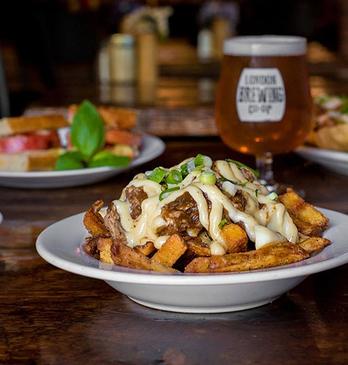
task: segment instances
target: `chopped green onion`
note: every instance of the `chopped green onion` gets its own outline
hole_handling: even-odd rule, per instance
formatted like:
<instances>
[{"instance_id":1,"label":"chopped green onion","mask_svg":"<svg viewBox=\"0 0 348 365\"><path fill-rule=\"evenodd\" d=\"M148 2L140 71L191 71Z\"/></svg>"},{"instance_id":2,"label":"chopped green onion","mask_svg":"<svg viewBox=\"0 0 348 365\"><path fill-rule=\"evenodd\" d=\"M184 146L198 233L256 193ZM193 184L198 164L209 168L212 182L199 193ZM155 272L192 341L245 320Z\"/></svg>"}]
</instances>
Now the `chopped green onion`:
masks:
<instances>
[{"instance_id":1,"label":"chopped green onion","mask_svg":"<svg viewBox=\"0 0 348 365\"><path fill-rule=\"evenodd\" d=\"M221 229L228 223L228 222L225 218L221 220L218 226L220 230Z\"/></svg>"},{"instance_id":2,"label":"chopped green onion","mask_svg":"<svg viewBox=\"0 0 348 365\"><path fill-rule=\"evenodd\" d=\"M172 187L174 188L170 188L164 191L160 194L159 199L161 201L169 196L171 193L180 189L180 187Z\"/></svg>"},{"instance_id":3,"label":"chopped green onion","mask_svg":"<svg viewBox=\"0 0 348 365\"><path fill-rule=\"evenodd\" d=\"M199 154L195 157L194 162L196 167L200 166L211 167L212 165L212 161L210 157L209 156L201 155L203 154Z\"/></svg>"},{"instance_id":4,"label":"chopped green onion","mask_svg":"<svg viewBox=\"0 0 348 365\"><path fill-rule=\"evenodd\" d=\"M202 165L195 167L196 168L192 171L196 171L200 172L206 167L203 165Z\"/></svg>"},{"instance_id":5,"label":"chopped green onion","mask_svg":"<svg viewBox=\"0 0 348 365\"><path fill-rule=\"evenodd\" d=\"M166 178L166 182L169 184L176 184L180 183L183 179L182 174L179 170L174 170L176 169L172 170L171 170Z\"/></svg>"},{"instance_id":6,"label":"chopped green onion","mask_svg":"<svg viewBox=\"0 0 348 365\"><path fill-rule=\"evenodd\" d=\"M182 165L181 164L180 168L183 179L184 178L189 174L188 167L187 163L186 163Z\"/></svg>"},{"instance_id":7,"label":"chopped green onion","mask_svg":"<svg viewBox=\"0 0 348 365\"><path fill-rule=\"evenodd\" d=\"M187 168L189 174L190 173L194 170L196 166L195 165L194 159L190 160L187 164Z\"/></svg>"},{"instance_id":8,"label":"chopped green onion","mask_svg":"<svg viewBox=\"0 0 348 365\"><path fill-rule=\"evenodd\" d=\"M242 182L237 182L233 180L226 179L225 177L220 177L218 180L219 183L222 183L226 181L233 183L235 185L245 187L248 183L248 181Z\"/></svg>"},{"instance_id":9,"label":"chopped green onion","mask_svg":"<svg viewBox=\"0 0 348 365\"><path fill-rule=\"evenodd\" d=\"M214 185L216 182L216 175L212 172L203 172L199 177L200 182L207 185Z\"/></svg>"},{"instance_id":10,"label":"chopped green onion","mask_svg":"<svg viewBox=\"0 0 348 365\"><path fill-rule=\"evenodd\" d=\"M195 166L199 166L204 165L204 156L202 154L198 154L195 158L194 160L195 164Z\"/></svg>"},{"instance_id":11,"label":"chopped green onion","mask_svg":"<svg viewBox=\"0 0 348 365\"><path fill-rule=\"evenodd\" d=\"M166 170L160 167L156 167L147 177L148 179L158 183L161 183L165 176L167 172L166 171Z\"/></svg>"},{"instance_id":12,"label":"chopped green onion","mask_svg":"<svg viewBox=\"0 0 348 365\"><path fill-rule=\"evenodd\" d=\"M278 199L278 197L277 193L273 192L272 192L266 196L271 200L273 200L273 201Z\"/></svg>"},{"instance_id":13,"label":"chopped green onion","mask_svg":"<svg viewBox=\"0 0 348 365\"><path fill-rule=\"evenodd\" d=\"M259 191L259 189L256 189L255 192L255 196L258 197Z\"/></svg>"},{"instance_id":14,"label":"chopped green onion","mask_svg":"<svg viewBox=\"0 0 348 365\"><path fill-rule=\"evenodd\" d=\"M251 171L257 178L260 177L260 173L259 171L252 168L238 161L231 159L226 159L227 162L230 162L235 164L239 168L245 168Z\"/></svg>"}]
</instances>

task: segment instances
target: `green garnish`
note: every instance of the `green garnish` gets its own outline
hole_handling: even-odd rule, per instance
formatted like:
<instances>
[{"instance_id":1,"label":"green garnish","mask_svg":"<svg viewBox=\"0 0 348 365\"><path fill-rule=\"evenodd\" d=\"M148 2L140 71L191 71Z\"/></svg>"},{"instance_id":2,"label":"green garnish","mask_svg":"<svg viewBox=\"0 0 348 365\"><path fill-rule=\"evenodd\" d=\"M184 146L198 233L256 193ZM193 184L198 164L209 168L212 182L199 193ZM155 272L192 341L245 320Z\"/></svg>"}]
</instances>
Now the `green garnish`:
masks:
<instances>
[{"instance_id":1,"label":"green garnish","mask_svg":"<svg viewBox=\"0 0 348 365\"><path fill-rule=\"evenodd\" d=\"M255 192L255 196L258 197L259 191L259 189L256 189Z\"/></svg>"},{"instance_id":2,"label":"green garnish","mask_svg":"<svg viewBox=\"0 0 348 365\"><path fill-rule=\"evenodd\" d=\"M171 193L180 189L179 187L175 187L167 189L165 191L161 192L161 194L159 196L159 200L161 201L169 196Z\"/></svg>"},{"instance_id":3,"label":"green garnish","mask_svg":"<svg viewBox=\"0 0 348 365\"><path fill-rule=\"evenodd\" d=\"M242 182L244 183L234 181L232 180L227 179L224 177L220 177L218 180L218 182L222 183L223 182L227 181L239 186L244 187L248 184L248 181Z\"/></svg>"},{"instance_id":4,"label":"green garnish","mask_svg":"<svg viewBox=\"0 0 348 365\"><path fill-rule=\"evenodd\" d=\"M231 162L235 164L239 168L245 168L251 171L257 178L260 177L260 173L259 171L252 168L238 161L231 159L226 159L227 162Z\"/></svg>"},{"instance_id":5,"label":"green garnish","mask_svg":"<svg viewBox=\"0 0 348 365\"><path fill-rule=\"evenodd\" d=\"M180 168L183 179L184 178L189 174L188 170L188 166L186 162L185 164L181 165Z\"/></svg>"},{"instance_id":6,"label":"green garnish","mask_svg":"<svg viewBox=\"0 0 348 365\"><path fill-rule=\"evenodd\" d=\"M70 151L61 155L56 162L55 169L58 170L65 170L80 169L85 167L85 166L83 162L83 157L81 153L77 151Z\"/></svg>"},{"instance_id":7,"label":"green garnish","mask_svg":"<svg viewBox=\"0 0 348 365\"><path fill-rule=\"evenodd\" d=\"M84 156L87 160L91 157L104 146L104 124L100 115L94 105L85 99L79 107L73 118L73 122L71 126L71 142Z\"/></svg>"},{"instance_id":8,"label":"green garnish","mask_svg":"<svg viewBox=\"0 0 348 365\"><path fill-rule=\"evenodd\" d=\"M193 171L196 171L200 172L206 167L204 165L200 165L200 166L195 167Z\"/></svg>"},{"instance_id":9,"label":"green garnish","mask_svg":"<svg viewBox=\"0 0 348 365\"><path fill-rule=\"evenodd\" d=\"M94 155L88 164L88 167L96 167L109 166L114 167L112 166L124 167L128 166L130 162L130 158L126 156L119 156L115 155L109 151L103 150Z\"/></svg>"},{"instance_id":10,"label":"green garnish","mask_svg":"<svg viewBox=\"0 0 348 365\"><path fill-rule=\"evenodd\" d=\"M196 167L199 166L204 165L204 156L201 154L199 154L195 157L194 162Z\"/></svg>"},{"instance_id":11,"label":"green garnish","mask_svg":"<svg viewBox=\"0 0 348 365\"><path fill-rule=\"evenodd\" d=\"M228 222L225 218L221 220L218 226L220 230L221 229L228 223Z\"/></svg>"},{"instance_id":12,"label":"green garnish","mask_svg":"<svg viewBox=\"0 0 348 365\"><path fill-rule=\"evenodd\" d=\"M194 163L196 167L201 166L211 167L212 165L212 161L210 157L205 155L199 154L195 157L194 162Z\"/></svg>"},{"instance_id":13,"label":"green garnish","mask_svg":"<svg viewBox=\"0 0 348 365\"><path fill-rule=\"evenodd\" d=\"M269 199L274 201L278 199L278 197L277 193L273 192L271 192L271 193L266 196L269 198Z\"/></svg>"},{"instance_id":14,"label":"green garnish","mask_svg":"<svg viewBox=\"0 0 348 365\"><path fill-rule=\"evenodd\" d=\"M86 100L81 103L74 116L71 128L71 142L75 149L74 151L69 151L61 155L57 160L55 165L55 169L58 170L79 169L87 167L98 167L102 166L123 167L128 166L130 162L129 157L118 156L107 150L102 150L105 144L105 131L103 121L95 106L87 100Z\"/></svg>"},{"instance_id":15,"label":"green garnish","mask_svg":"<svg viewBox=\"0 0 348 365\"><path fill-rule=\"evenodd\" d=\"M166 178L166 182L169 184L179 184L183 179L181 171L174 169L175 170L171 170Z\"/></svg>"},{"instance_id":16,"label":"green garnish","mask_svg":"<svg viewBox=\"0 0 348 365\"><path fill-rule=\"evenodd\" d=\"M155 182L160 183L162 182L167 173L167 172L164 168L160 167L156 167L149 175L147 178Z\"/></svg>"},{"instance_id":17,"label":"green garnish","mask_svg":"<svg viewBox=\"0 0 348 365\"><path fill-rule=\"evenodd\" d=\"M201 183L208 185L214 185L216 182L216 175L212 172L204 172L200 174L199 179Z\"/></svg>"}]
</instances>

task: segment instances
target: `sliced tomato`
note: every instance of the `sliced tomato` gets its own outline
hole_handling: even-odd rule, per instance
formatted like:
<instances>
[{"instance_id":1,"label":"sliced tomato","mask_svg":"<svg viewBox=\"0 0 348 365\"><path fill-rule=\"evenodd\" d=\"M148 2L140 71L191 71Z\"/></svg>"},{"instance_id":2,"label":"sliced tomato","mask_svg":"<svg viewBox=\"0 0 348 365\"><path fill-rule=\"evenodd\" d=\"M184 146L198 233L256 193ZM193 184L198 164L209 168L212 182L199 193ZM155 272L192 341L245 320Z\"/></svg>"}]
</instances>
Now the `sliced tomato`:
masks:
<instances>
[{"instance_id":1,"label":"sliced tomato","mask_svg":"<svg viewBox=\"0 0 348 365\"><path fill-rule=\"evenodd\" d=\"M0 138L0 152L11 153L21 152L31 150L46 149L59 146L59 139L57 133L54 131L47 131L33 134L25 134L19 135Z\"/></svg>"},{"instance_id":2,"label":"sliced tomato","mask_svg":"<svg viewBox=\"0 0 348 365\"><path fill-rule=\"evenodd\" d=\"M105 140L107 144L120 144L134 146L139 147L141 143L142 139L142 135L123 130L111 129L106 131Z\"/></svg>"}]
</instances>

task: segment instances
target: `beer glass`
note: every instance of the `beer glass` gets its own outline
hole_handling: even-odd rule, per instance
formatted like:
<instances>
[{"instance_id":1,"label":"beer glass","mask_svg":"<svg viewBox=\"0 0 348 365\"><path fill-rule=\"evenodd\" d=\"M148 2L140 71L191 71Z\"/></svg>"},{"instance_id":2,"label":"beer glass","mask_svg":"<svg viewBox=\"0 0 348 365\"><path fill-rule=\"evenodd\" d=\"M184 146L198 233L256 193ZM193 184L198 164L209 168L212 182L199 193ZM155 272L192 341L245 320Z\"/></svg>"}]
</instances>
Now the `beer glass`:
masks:
<instances>
[{"instance_id":1,"label":"beer glass","mask_svg":"<svg viewBox=\"0 0 348 365\"><path fill-rule=\"evenodd\" d=\"M285 36L243 36L226 40L224 44L224 53L216 103L216 122L222 140L230 147L242 153L255 155L257 168L260 172L261 177L271 190L276 188L276 184L273 179L272 158L273 154L289 152L303 143L311 128L311 101L306 62L306 39L301 37Z\"/></svg>"}]
</instances>

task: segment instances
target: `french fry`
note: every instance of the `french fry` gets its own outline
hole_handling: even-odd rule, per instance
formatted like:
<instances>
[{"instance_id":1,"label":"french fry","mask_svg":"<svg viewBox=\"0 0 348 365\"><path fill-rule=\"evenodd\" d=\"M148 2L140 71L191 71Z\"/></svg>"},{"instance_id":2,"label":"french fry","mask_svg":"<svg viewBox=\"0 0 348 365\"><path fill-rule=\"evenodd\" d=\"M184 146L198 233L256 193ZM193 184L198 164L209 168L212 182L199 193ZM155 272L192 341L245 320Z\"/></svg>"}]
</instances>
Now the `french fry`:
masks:
<instances>
[{"instance_id":1,"label":"french fry","mask_svg":"<svg viewBox=\"0 0 348 365\"><path fill-rule=\"evenodd\" d=\"M111 252L111 247L113 243L112 238L108 237L99 237L97 243L97 247L99 251L100 259L101 261L109 264L113 264L114 263L112 259Z\"/></svg>"},{"instance_id":2,"label":"french fry","mask_svg":"<svg viewBox=\"0 0 348 365\"><path fill-rule=\"evenodd\" d=\"M297 194L292 190L288 188L287 192L279 196L279 200L285 206L299 231L305 235L312 236L317 236L321 234L327 227L329 222L328 218L326 217L312 205L306 202Z\"/></svg>"},{"instance_id":3,"label":"french fry","mask_svg":"<svg viewBox=\"0 0 348 365\"><path fill-rule=\"evenodd\" d=\"M186 241L188 252L194 255L195 256L211 256L211 252L208 244L206 244L203 242L199 242L195 240L188 240L190 241Z\"/></svg>"},{"instance_id":4,"label":"french fry","mask_svg":"<svg viewBox=\"0 0 348 365\"><path fill-rule=\"evenodd\" d=\"M111 256L114 264L131 268L135 269L155 271L165 273L173 273L178 271L165 266L160 263L152 261L146 256L142 254L137 252L133 249L129 247L122 244L118 244L114 242L111 248Z\"/></svg>"},{"instance_id":5,"label":"french fry","mask_svg":"<svg viewBox=\"0 0 348 365\"><path fill-rule=\"evenodd\" d=\"M179 258L184 254L187 249L187 246L182 238L177 234L173 234L175 235L170 236L158 251L154 255L151 259L152 263L153 262L159 263L168 267L172 267Z\"/></svg>"},{"instance_id":6,"label":"french fry","mask_svg":"<svg viewBox=\"0 0 348 365\"><path fill-rule=\"evenodd\" d=\"M247 250L248 237L246 233L242 227L237 224L232 223L226 225L222 228L221 233L222 237L223 237L226 248L226 252L229 253L243 252Z\"/></svg>"},{"instance_id":7,"label":"french fry","mask_svg":"<svg viewBox=\"0 0 348 365\"><path fill-rule=\"evenodd\" d=\"M94 203L90 209L88 209L84 216L83 221L84 224L89 233L93 236L104 235L109 234L109 230L105 227L103 218L100 214L99 212L101 208L102 208L104 204L103 201L99 200Z\"/></svg>"},{"instance_id":8,"label":"french fry","mask_svg":"<svg viewBox=\"0 0 348 365\"><path fill-rule=\"evenodd\" d=\"M153 243L154 242L148 241L147 243L143 245L137 246L134 248L136 252L140 253L146 256L148 256L152 254L156 249Z\"/></svg>"},{"instance_id":9,"label":"french fry","mask_svg":"<svg viewBox=\"0 0 348 365\"><path fill-rule=\"evenodd\" d=\"M306 239L300 242L299 241L299 246L303 249L310 254L313 254L320 251L327 246L331 244L331 241L325 238L319 237L310 237Z\"/></svg>"},{"instance_id":10,"label":"french fry","mask_svg":"<svg viewBox=\"0 0 348 365\"><path fill-rule=\"evenodd\" d=\"M197 273L200 272L225 272L246 271L273 267L276 266L289 264L300 261L309 257L309 254L296 244L294 244L287 242L280 242L266 245L259 249L246 252L226 254L222 256L202 257L195 258L190 264L185 267L185 272Z\"/></svg>"}]
</instances>

